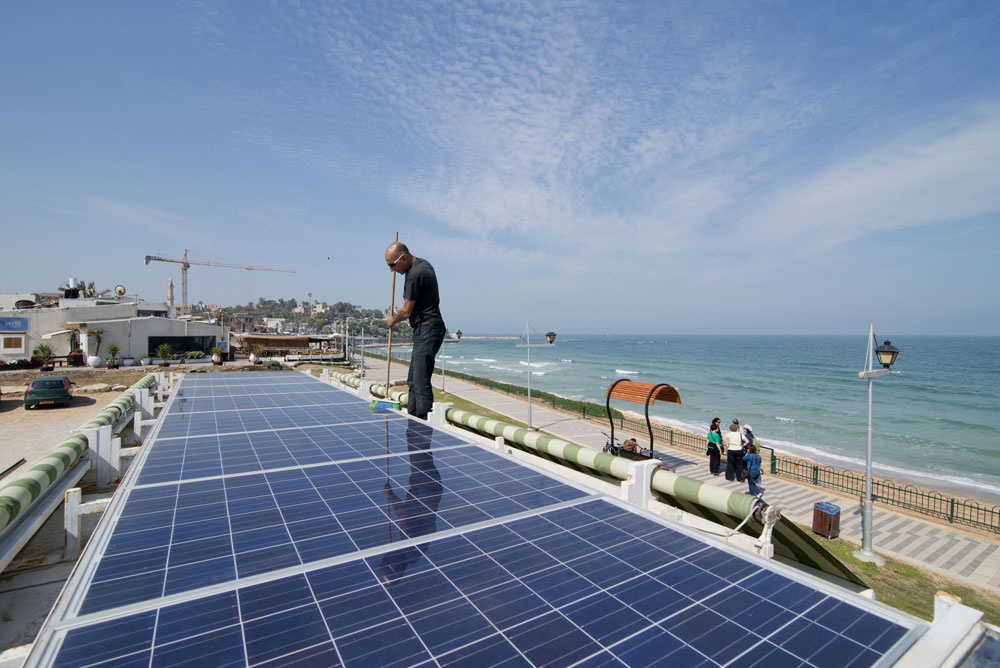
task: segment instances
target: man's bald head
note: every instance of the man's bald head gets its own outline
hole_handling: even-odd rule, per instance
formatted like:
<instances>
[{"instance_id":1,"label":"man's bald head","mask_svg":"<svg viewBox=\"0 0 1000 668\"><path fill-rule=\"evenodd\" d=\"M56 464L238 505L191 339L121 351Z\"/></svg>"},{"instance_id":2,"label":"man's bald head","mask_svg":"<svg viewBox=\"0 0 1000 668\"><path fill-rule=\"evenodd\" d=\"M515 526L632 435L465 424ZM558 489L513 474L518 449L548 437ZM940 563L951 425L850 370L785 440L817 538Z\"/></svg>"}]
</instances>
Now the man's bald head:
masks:
<instances>
[{"instance_id":1,"label":"man's bald head","mask_svg":"<svg viewBox=\"0 0 1000 668\"><path fill-rule=\"evenodd\" d=\"M405 244L398 242L393 242L386 248L385 255L385 261L391 270L404 275L412 265L413 257L409 252L408 248Z\"/></svg>"}]
</instances>

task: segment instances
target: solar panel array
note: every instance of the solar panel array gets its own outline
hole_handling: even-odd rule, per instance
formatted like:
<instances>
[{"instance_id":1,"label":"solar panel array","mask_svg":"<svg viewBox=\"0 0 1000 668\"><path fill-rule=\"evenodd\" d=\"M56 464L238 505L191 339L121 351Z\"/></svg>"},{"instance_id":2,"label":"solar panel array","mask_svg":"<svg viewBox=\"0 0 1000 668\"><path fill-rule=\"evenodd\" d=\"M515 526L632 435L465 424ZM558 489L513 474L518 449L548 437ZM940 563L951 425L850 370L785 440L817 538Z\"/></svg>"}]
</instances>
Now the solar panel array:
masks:
<instances>
[{"instance_id":1,"label":"solar panel array","mask_svg":"<svg viewBox=\"0 0 1000 668\"><path fill-rule=\"evenodd\" d=\"M122 487L39 638L28 665L92 666L495 665L872 666L901 654L920 630L918 622L880 606L862 602L772 564L722 547L399 413L373 414L359 397L298 373L213 373L185 377Z\"/></svg>"}]
</instances>

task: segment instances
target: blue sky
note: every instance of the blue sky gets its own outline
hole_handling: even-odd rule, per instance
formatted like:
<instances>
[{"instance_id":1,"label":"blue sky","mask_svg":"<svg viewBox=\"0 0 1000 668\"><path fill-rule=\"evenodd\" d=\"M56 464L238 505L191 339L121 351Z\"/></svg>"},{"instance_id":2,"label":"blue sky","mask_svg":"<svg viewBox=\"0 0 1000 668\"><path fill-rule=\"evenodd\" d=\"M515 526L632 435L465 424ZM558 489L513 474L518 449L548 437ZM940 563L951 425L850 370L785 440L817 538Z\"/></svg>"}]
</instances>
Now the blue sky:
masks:
<instances>
[{"instance_id":1,"label":"blue sky","mask_svg":"<svg viewBox=\"0 0 1000 668\"><path fill-rule=\"evenodd\" d=\"M241 2L6 2L0 15L0 216L5 236L1 292L54 291L69 275L164 301L168 276L180 286L178 265L142 262L146 253L217 262L296 269L294 274L192 267L190 299L226 305L286 296L388 307L391 279L381 255L395 233L438 270L446 323L467 332L519 332L527 319L540 330L586 333L865 333L871 320L880 333L1000 334L1000 4L993 2L681 3Z\"/></svg>"}]
</instances>

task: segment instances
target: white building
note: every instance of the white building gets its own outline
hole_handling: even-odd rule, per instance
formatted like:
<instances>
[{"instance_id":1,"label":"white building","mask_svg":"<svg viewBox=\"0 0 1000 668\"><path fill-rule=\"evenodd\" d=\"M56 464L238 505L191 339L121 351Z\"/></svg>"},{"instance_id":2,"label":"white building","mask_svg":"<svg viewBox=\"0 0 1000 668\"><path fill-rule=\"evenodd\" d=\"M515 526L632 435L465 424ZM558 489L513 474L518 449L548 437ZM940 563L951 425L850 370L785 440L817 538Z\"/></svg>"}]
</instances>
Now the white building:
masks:
<instances>
[{"instance_id":1,"label":"white building","mask_svg":"<svg viewBox=\"0 0 1000 668\"><path fill-rule=\"evenodd\" d=\"M279 333L283 330L285 322L285 318L263 318L263 323L267 332L274 333Z\"/></svg>"},{"instance_id":2,"label":"white building","mask_svg":"<svg viewBox=\"0 0 1000 668\"><path fill-rule=\"evenodd\" d=\"M90 298L74 299L62 298L58 307L0 310L0 359L8 362L30 358L33 350L41 343L50 344L56 356L63 356L76 348L81 348L85 356L96 354L97 340L87 333L99 329L103 330L100 355L107 358L107 346L112 343L119 346L119 358L152 356L158 344L169 343L173 352L206 351L216 345L228 351L229 328L215 324L178 320L173 309L165 305L135 300L127 301L110 298Z\"/></svg>"}]
</instances>

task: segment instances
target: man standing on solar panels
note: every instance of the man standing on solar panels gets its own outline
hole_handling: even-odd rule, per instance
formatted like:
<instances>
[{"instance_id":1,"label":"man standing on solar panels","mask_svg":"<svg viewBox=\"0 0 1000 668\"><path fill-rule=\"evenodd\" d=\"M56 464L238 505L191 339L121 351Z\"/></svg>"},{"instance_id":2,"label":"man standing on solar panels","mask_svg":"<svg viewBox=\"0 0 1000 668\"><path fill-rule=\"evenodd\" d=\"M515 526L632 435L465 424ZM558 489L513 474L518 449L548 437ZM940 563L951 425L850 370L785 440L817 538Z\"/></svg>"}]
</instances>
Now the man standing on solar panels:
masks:
<instances>
[{"instance_id":1,"label":"man standing on solar panels","mask_svg":"<svg viewBox=\"0 0 1000 668\"><path fill-rule=\"evenodd\" d=\"M395 241L386 248L385 259L390 270L405 276L403 295L405 303L395 314L391 313L385 318L390 327L406 319L413 329L411 361L407 378L409 396L408 413L424 420L433 405L433 395L431 383L436 357L447 330L440 311L438 285L434 269L428 261L411 255L406 245Z\"/></svg>"}]
</instances>

